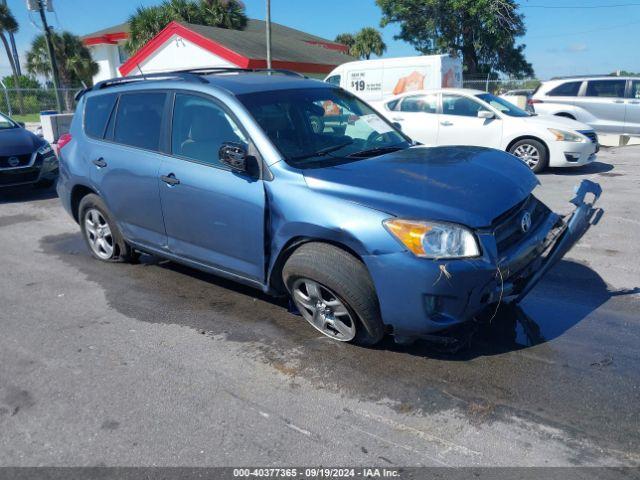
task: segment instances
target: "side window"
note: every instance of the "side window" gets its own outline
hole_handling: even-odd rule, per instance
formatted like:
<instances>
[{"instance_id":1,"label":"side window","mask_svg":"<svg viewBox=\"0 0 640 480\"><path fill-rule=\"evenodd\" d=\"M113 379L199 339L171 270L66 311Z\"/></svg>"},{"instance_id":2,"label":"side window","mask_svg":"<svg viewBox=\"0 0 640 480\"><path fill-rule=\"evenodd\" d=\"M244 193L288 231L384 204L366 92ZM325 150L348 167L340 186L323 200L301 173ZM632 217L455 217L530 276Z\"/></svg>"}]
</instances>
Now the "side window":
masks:
<instances>
[{"instance_id":1,"label":"side window","mask_svg":"<svg viewBox=\"0 0 640 480\"><path fill-rule=\"evenodd\" d=\"M340 85L341 76L339 75L334 75L332 76L327 78L326 81L327 83L338 86Z\"/></svg>"},{"instance_id":2,"label":"side window","mask_svg":"<svg viewBox=\"0 0 640 480\"><path fill-rule=\"evenodd\" d=\"M556 87L550 91L545 95L549 96L577 96L582 84L581 80L576 82L570 82L564 83Z\"/></svg>"},{"instance_id":3,"label":"side window","mask_svg":"<svg viewBox=\"0 0 640 480\"><path fill-rule=\"evenodd\" d=\"M114 142L150 150L158 150L161 133L162 117L167 93L161 92L142 92L122 94L119 101L114 132Z\"/></svg>"},{"instance_id":4,"label":"side window","mask_svg":"<svg viewBox=\"0 0 640 480\"><path fill-rule=\"evenodd\" d=\"M626 84L626 80L593 80L595 81L588 81L585 96L590 97L624 98Z\"/></svg>"},{"instance_id":5,"label":"side window","mask_svg":"<svg viewBox=\"0 0 640 480\"><path fill-rule=\"evenodd\" d=\"M219 160L219 150L222 144L226 142L242 143L246 145L248 141L236 124L222 108L214 101L199 96L176 93L173 115L171 150L172 154L184 157L215 166L222 166Z\"/></svg>"},{"instance_id":6,"label":"side window","mask_svg":"<svg viewBox=\"0 0 640 480\"><path fill-rule=\"evenodd\" d=\"M438 105L438 96L434 94L429 95L417 95L405 97L400 106L400 110L404 112L420 112L436 114L437 113Z\"/></svg>"},{"instance_id":7,"label":"side window","mask_svg":"<svg viewBox=\"0 0 640 480\"><path fill-rule=\"evenodd\" d=\"M386 104L387 109L392 111L397 110L398 105L400 101L399 99L396 99L391 101Z\"/></svg>"},{"instance_id":8,"label":"side window","mask_svg":"<svg viewBox=\"0 0 640 480\"><path fill-rule=\"evenodd\" d=\"M117 94L106 94L89 97L87 100L84 111L84 121L85 133L91 137L100 139L104 138L105 128L111 114L117 98Z\"/></svg>"},{"instance_id":9,"label":"side window","mask_svg":"<svg viewBox=\"0 0 640 480\"><path fill-rule=\"evenodd\" d=\"M443 114L460 116L477 117L478 111L487 110L481 104L469 98L465 97L445 94L443 97Z\"/></svg>"},{"instance_id":10,"label":"side window","mask_svg":"<svg viewBox=\"0 0 640 480\"><path fill-rule=\"evenodd\" d=\"M640 80L633 80L631 84L631 88L630 97L634 99L640 99Z\"/></svg>"}]
</instances>

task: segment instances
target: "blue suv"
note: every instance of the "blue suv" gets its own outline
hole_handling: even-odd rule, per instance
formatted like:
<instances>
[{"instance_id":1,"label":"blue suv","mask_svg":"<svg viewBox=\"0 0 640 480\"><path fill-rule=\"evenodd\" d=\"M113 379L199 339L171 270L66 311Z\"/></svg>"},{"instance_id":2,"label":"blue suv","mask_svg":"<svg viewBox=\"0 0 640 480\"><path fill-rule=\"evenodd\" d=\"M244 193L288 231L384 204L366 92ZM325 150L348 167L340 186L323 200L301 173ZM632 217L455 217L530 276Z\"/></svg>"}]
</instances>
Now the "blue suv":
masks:
<instances>
[{"instance_id":1,"label":"blue suv","mask_svg":"<svg viewBox=\"0 0 640 480\"><path fill-rule=\"evenodd\" d=\"M81 93L67 144L61 149L58 191L63 205L76 221L93 256L108 263L134 260L138 252L150 253L247 284L275 295L290 295L301 315L318 331L336 340L373 346L388 332L403 340L430 334L478 317L484 311L507 299L519 301L599 218L602 211L592 206L600 193L598 185L584 180L573 200L577 208L569 218L560 218L531 194L539 182L524 163L513 156L496 150L473 147L428 148L417 145L362 100L339 88L288 72L232 69L201 69L104 81Z\"/></svg>"}]
</instances>

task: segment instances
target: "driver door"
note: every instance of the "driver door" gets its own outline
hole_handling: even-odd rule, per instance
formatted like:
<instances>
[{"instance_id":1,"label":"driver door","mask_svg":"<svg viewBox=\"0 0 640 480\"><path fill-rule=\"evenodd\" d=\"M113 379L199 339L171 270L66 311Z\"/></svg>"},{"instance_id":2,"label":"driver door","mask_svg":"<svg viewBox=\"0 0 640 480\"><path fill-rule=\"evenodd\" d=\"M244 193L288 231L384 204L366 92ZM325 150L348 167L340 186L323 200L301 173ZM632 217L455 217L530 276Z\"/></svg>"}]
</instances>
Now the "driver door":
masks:
<instances>
[{"instance_id":1,"label":"driver door","mask_svg":"<svg viewBox=\"0 0 640 480\"><path fill-rule=\"evenodd\" d=\"M170 154L164 157L160 169L160 194L169 250L179 257L239 275L262 283L264 279L264 241L265 195L262 181L241 173L233 172L219 161L219 150L223 142L233 142L248 145L249 139L227 109L212 97L194 94L176 93L174 102Z\"/></svg>"},{"instance_id":2,"label":"driver door","mask_svg":"<svg viewBox=\"0 0 640 480\"><path fill-rule=\"evenodd\" d=\"M465 96L442 93L442 112L439 118L438 145L470 145L497 148L501 147L503 125L500 118L483 119L478 117L478 111L489 110L476 100Z\"/></svg>"}]
</instances>

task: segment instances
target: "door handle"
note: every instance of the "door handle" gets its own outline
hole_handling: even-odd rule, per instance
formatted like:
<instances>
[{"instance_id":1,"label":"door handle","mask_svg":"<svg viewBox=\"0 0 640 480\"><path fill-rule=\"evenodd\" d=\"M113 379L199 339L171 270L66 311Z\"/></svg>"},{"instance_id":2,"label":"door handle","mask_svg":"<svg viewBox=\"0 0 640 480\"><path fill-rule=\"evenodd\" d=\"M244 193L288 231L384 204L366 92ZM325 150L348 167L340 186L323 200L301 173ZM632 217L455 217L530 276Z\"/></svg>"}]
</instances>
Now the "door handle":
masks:
<instances>
[{"instance_id":1,"label":"door handle","mask_svg":"<svg viewBox=\"0 0 640 480\"><path fill-rule=\"evenodd\" d=\"M640 101L636 100L628 102L631 104L637 105L635 104L640 104Z\"/></svg>"},{"instance_id":2,"label":"door handle","mask_svg":"<svg viewBox=\"0 0 640 480\"><path fill-rule=\"evenodd\" d=\"M171 173L168 175L164 175L160 177L162 181L166 183L167 185L172 187L177 185L180 184L180 180L175 177L175 174Z\"/></svg>"},{"instance_id":3,"label":"door handle","mask_svg":"<svg viewBox=\"0 0 640 480\"><path fill-rule=\"evenodd\" d=\"M439 123L443 126L451 126L454 124L451 122L447 121L443 121Z\"/></svg>"},{"instance_id":4,"label":"door handle","mask_svg":"<svg viewBox=\"0 0 640 480\"><path fill-rule=\"evenodd\" d=\"M618 104L624 103L624 100L614 100L613 103L617 103Z\"/></svg>"},{"instance_id":5,"label":"door handle","mask_svg":"<svg viewBox=\"0 0 640 480\"><path fill-rule=\"evenodd\" d=\"M396 121L403 121L406 119L399 117L395 117L391 120Z\"/></svg>"},{"instance_id":6,"label":"door handle","mask_svg":"<svg viewBox=\"0 0 640 480\"><path fill-rule=\"evenodd\" d=\"M99 168L103 168L107 166L107 162L101 157L100 158L92 160L92 163L98 167Z\"/></svg>"}]
</instances>

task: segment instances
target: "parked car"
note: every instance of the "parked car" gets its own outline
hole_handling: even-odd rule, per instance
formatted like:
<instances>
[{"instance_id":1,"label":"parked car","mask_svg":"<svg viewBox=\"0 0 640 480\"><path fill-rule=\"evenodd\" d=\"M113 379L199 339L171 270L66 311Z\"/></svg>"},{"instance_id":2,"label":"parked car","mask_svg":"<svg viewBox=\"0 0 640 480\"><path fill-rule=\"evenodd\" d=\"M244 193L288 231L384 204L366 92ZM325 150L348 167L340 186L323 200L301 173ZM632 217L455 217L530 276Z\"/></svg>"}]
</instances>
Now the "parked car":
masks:
<instances>
[{"instance_id":1,"label":"parked car","mask_svg":"<svg viewBox=\"0 0 640 480\"><path fill-rule=\"evenodd\" d=\"M413 139L429 146L458 145L476 145L504 150L520 158L536 173L543 171L546 167L570 167L581 166L594 161L599 147L596 133L587 125L565 118L534 116L506 101L489 93L478 90L464 89L439 89L427 91L413 92L392 97L381 105L380 111L394 122L400 125L403 131Z\"/></svg>"},{"instance_id":2,"label":"parked car","mask_svg":"<svg viewBox=\"0 0 640 480\"><path fill-rule=\"evenodd\" d=\"M580 121L591 126L596 132L603 133L636 136L640 135L640 78L603 76L599 77L585 77L556 79L543 83L533 94L530 102L536 113L547 115L555 115Z\"/></svg>"},{"instance_id":3,"label":"parked car","mask_svg":"<svg viewBox=\"0 0 640 480\"><path fill-rule=\"evenodd\" d=\"M57 177L58 171L58 163L57 158L49 143L42 138L25 129L23 125L0 113L0 188L9 186L32 185L39 187L48 187L52 185Z\"/></svg>"},{"instance_id":4,"label":"parked car","mask_svg":"<svg viewBox=\"0 0 640 480\"><path fill-rule=\"evenodd\" d=\"M276 295L290 295L305 321L332 339L374 345L387 331L399 338L425 335L471 319L503 298L521 299L597 219L597 209L583 201L585 193L601 194L596 183L583 183L574 201L577 209L567 222L551 211L532 194L539 181L523 163L503 152L477 147L429 148L412 145L412 141L357 97L333 85L288 74L268 75L219 69L116 79L99 83L80 97L67 142L60 150L61 172L57 190L64 207L77 222L92 256L106 262L125 262L135 257L137 251L146 252L226 277Z\"/></svg>"}]
</instances>

